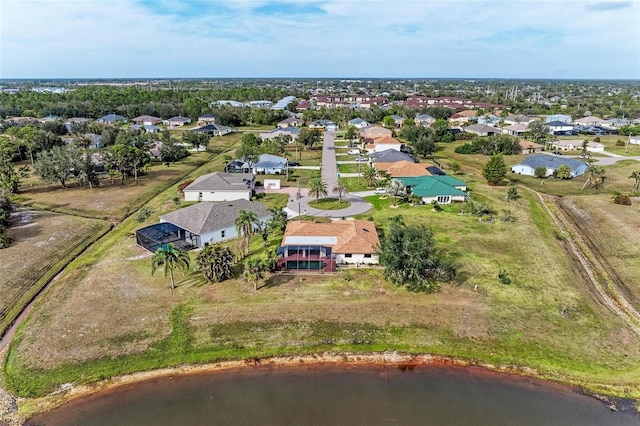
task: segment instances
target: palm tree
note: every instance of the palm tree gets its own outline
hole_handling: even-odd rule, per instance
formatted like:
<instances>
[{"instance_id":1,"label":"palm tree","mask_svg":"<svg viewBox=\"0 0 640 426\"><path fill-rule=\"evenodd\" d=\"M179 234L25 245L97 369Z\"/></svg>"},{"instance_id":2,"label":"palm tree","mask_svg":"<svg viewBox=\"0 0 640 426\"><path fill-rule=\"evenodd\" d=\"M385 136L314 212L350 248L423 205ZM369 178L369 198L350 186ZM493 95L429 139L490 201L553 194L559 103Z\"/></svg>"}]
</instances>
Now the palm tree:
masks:
<instances>
[{"instance_id":1,"label":"palm tree","mask_svg":"<svg viewBox=\"0 0 640 426\"><path fill-rule=\"evenodd\" d=\"M232 269L234 258L232 251L229 247L223 247L219 244L207 245L197 256L195 260L204 277L210 282L220 282L232 277Z\"/></svg>"},{"instance_id":2,"label":"palm tree","mask_svg":"<svg viewBox=\"0 0 640 426\"><path fill-rule=\"evenodd\" d=\"M334 186L333 185L332 191L338 194L339 199L339 203L343 202L342 201L342 197L347 194L348 194L348 189L344 183L339 181L338 180Z\"/></svg>"},{"instance_id":3,"label":"palm tree","mask_svg":"<svg viewBox=\"0 0 640 426\"><path fill-rule=\"evenodd\" d=\"M640 170L634 170L629 177L631 180L631 178L635 179L635 182L633 188L633 192L636 193L639 191L640 187Z\"/></svg>"},{"instance_id":4,"label":"palm tree","mask_svg":"<svg viewBox=\"0 0 640 426\"><path fill-rule=\"evenodd\" d=\"M364 181L367 187L375 187L379 181L378 172L374 167L368 166L362 171L362 175L364 179Z\"/></svg>"},{"instance_id":5,"label":"palm tree","mask_svg":"<svg viewBox=\"0 0 640 426\"><path fill-rule=\"evenodd\" d=\"M266 265L263 259L259 258L252 258L247 261L244 266L244 271L243 273L246 279L252 281L254 285L254 291L257 291L257 282L264 277L264 274L266 269Z\"/></svg>"},{"instance_id":6,"label":"palm tree","mask_svg":"<svg viewBox=\"0 0 640 426\"><path fill-rule=\"evenodd\" d=\"M153 275L158 268L163 267L165 278L169 273L171 281L171 292L175 287L173 271L177 266L181 271L181 275L183 275L184 270L188 269L190 264L190 258L188 253L177 249L172 244L168 244L157 249L152 258L152 269L151 274Z\"/></svg>"},{"instance_id":7,"label":"palm tree","mask_svg":"<svg viewBox=\"0 0 640 426\"><path fill-rule=\"evenodd\" d=\"M594 191L598 191L603 186L605 170L602 166L590 165L587 170L587 178L582 188L583 189L588 186Z\"/></svg>"},{"instance_id":8,"label":"palm tree","mask_svg":"<svg viewBox=\"0 0 640 426\"><path fill-rule=\"evenodd\" d=\"M323 181L320 177L316 177L309 180L309 189L308 193L316 198L316 203L321 196L326 197L328 193L327 183Z\"/></svg>"},{"instance_id":9,"label":"palm tree","mask_svg":"<svg viewBox=\"0 0 640 426\"><path fill-rule=\"evenodd\" d=\"M253 234L255 229L259 222L256 213L252 212L253 211L240 210L239 214L235 222L235 226L239 237L243 237L243 249L242 251L243 255L248 254L248 251L250 239Z\"/></svg>"}]
</instances>

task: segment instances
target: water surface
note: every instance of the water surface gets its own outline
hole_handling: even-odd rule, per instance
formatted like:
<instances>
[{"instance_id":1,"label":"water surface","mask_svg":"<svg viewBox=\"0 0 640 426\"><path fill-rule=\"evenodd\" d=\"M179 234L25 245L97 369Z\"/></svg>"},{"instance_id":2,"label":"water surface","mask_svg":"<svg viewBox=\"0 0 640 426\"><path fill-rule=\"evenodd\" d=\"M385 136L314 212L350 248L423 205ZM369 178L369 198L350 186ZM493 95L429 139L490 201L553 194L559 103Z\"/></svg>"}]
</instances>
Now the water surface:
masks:
<instances>
[{"instance_id":1,"label":"water surface","mask_svg":"<svg viewBox=\"0 0 640 426\"><path fill-rule=\"evenodd\" d=\"M632 410L612 412L601 402L561 386L511 375L500 375L473 368L418 367L405 369L378 366L336 367L316 366L297 368L280 368L258 367L250 369L160 378L121 387L80 399L30 420L27 424L66 425L349 425L548 425L577 426L600 425L638 425L639 419Z\"/></svg>"}]
</instances>

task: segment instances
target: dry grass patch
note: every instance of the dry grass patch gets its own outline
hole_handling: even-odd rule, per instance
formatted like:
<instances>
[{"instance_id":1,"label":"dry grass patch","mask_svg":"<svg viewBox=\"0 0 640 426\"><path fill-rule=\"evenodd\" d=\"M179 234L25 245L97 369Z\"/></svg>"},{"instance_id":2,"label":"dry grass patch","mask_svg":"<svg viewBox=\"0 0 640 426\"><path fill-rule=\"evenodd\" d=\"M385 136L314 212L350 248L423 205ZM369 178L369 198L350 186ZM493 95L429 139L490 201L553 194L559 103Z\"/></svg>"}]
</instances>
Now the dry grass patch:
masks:
<instances>
[{"instance_id":1,"label":"dry grass patch","mask_svg":"<svg viewBox=\"0 0 640 426\"><path fill-rule=\"evenodd\" d=\"M31 210L21 210L13 218L9 233L14 238L14 242L9 248L0 250L0 299L0 335L39 290L74 256L109 229L109 225L101 221Z\"/></svg>"}]
</instances>

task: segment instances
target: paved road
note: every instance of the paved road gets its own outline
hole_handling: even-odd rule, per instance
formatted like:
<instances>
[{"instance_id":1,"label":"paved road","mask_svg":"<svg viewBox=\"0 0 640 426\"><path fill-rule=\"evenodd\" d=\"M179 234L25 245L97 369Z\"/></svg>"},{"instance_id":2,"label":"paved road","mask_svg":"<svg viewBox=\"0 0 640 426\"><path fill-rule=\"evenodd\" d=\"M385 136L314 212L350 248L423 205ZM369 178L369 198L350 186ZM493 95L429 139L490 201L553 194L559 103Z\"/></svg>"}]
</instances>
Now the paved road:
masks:
<instances>
[{"instance_id":1,"label":"paved road","mask_svg":"<svg viewBox=\"0 0 640 426\"><path fill-rule=\"evenodd\" d=\"M337 175L337 166L335 152L334 132L328 132L324 132L324 137L322 157L322 167L321 174L322 180L326 182L328 187L328 196L332 197L337 196L333 192L333 188L336 184L338 180Z\"/></svg>"}]
</instances>

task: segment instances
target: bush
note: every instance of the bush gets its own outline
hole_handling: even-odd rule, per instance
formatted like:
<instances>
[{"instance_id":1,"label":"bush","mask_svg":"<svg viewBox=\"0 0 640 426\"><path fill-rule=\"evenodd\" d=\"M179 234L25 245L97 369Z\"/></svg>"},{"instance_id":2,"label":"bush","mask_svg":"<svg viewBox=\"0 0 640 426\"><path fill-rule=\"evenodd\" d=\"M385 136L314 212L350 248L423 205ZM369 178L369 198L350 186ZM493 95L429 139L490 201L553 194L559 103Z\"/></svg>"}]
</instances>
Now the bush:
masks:
<instances>
[{"instance_id":1,"label":"bush","mask_svg":"<svg viewBox=\"0 0 640 426\"><path fill-rule=\"evenodd\" d=\"M511 283L511 279L510 279L506 270L503 269L499 271L498 277L501 283L505 285L507 285Z\"/></svg>"},{"instance_id":2,"label":"bush","mask_svg":"<svg viewBox=\"0 0 640 426\"><path fill-rule=\"evenodd\" d=\"M540 179L546 178L547 174L547 170L546 167L541 167L536 167L534 171L534 176Z\"/></svg>"},{"instance_id":3,"label":"bush","mask_svg":"<svg viewBox=\"0 0 640 426\"><path fill-rule=\"evenodd\" d=\"M145 206L143 206L138 212L135 218L139 222L143 222L147 220L151 216L152 212L152 210Z\"/></svg>"},{"instance_id":4,"label":"bush","mask_svg":"<svg viewBox=\"0 0 640 426\"><path fill-rule=\"evenodd\" d=\"M622 194L616 191L617 192L614 192L613 200L615 204L624 205L628 205L626 206L632 205L632 202L630 196L626 194Z\"/></svg>"},{"instance_id":5,"label":"bush","mask_svg":"<svg viewBox=\"0 0 640 426\"><path fill-rule=\"evenodd\" d=\"M618 139L615 144L616 146L620 147L625 146L625 142L623 140L619 139Z\"/></svg>"},{"instance_id":6,"label":"bush","mask_svg":"<svg viewBox=\"0 0 640 426\"><path fill-rule=\"evenodd\" d=\"M594 142L599 143L601 140L599 136L597 136L594 138Z\"/></svg>"},{"instance_id":7,"label":"bush","mask_svg":"<svg viewBox=\"0 0 640 426\"><path fill-rule=\"evenodd\" d=\"M184 192L182 191L194 181L190 179L189 179L180 184L178 188L178 192L180 193Z\"/></svg>"}]
</instances>

